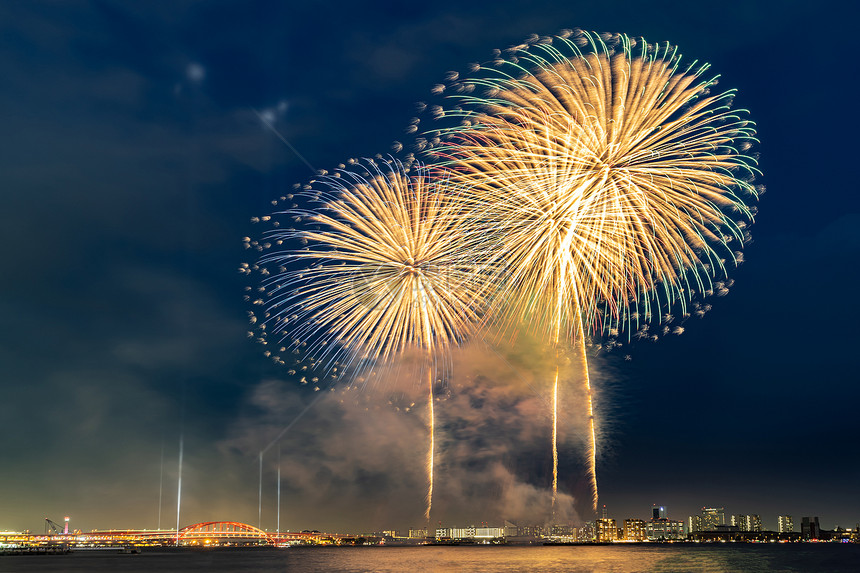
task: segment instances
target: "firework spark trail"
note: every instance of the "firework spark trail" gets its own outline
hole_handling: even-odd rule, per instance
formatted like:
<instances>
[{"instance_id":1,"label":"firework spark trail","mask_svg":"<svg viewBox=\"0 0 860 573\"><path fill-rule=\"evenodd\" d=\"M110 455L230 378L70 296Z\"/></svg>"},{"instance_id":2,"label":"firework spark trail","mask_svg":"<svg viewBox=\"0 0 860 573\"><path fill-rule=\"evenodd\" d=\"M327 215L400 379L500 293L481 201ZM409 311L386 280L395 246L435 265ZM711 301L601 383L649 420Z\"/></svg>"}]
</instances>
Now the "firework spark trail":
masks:
<instances>
[{"instance_id":1,"label":"firework spark trail","mask_svg":"<svg viewBox=\"0 0 860 573\"><path fill-rule=\"evenodd\" d=\"M552 396L552 435L551 439L552 443L552 494L551 507L554 512L557 499L558 479L558 404L559 378L559 366L556 364L555 379L554 377Z\"/></svg>"},{"instance_id":2,"label":"firework spark trail","mask_svg":"<svg viewBox=\"0 0 860 573\"><path fill-rule=\"evenodd\" d=\"M553 383L552 397L552 429L551 436L552 458L552 484L551 511L554 517L555 508L557 499L558 483L558 416L559 394L559 377L560 373L559 356L559 351L560 333L562 318L562 306L560 292L557 290L556 308L553 325L554 331L554 343L556 358L556 362L555 375ZM561 289L561 284L559 284L557 289Z\"/></svg>"},{"instance_id":3,"label":"firework spark trail","mask_svg":"<svg viewBox=\"0 0 860 573\"><path fill-rule=\"evenodd\" d=\"M264 308L262 316L252 315L265 345L272 339L282 342L281 351L303 347L325 365L328 372L369 370L375 365L389 364L396 356L414 349L422 355L420 370L427 374L429 451L427 459L428 490L426 512L428 519L432 504L435 445L434 379L450 365L450 349L471 332L483 299L482 283L475 280L473 252L462 249L460 207L447 179L431 179L426 168L419 164L409 169L398 161L364 160L313 181L298 195L319 208L290 210L276 214L272 225L287 217L316 226L302 230L272 229L263 246L270 250L246 271L261 273L263 294L255 302ZM293 247L297 240L309 246L298 251Z\"/></svg>"},{"instance_id":4,"label":"firework spark trail","mask_svg":"<svg viewBox=\"0 0 860 573\"><path fill-rule=\"evenodd\" d=\"M754 123L730 108L733 91L710 94L717 78L703 78L709 66L695 62L683 66L678 48L614 34L567 32L556 38L537 38L496 55L489 65L474 65L470 78L451 74L449 85L438 86L435 93L448 93L453 105L427 108L441 124L426 132L417 144L451 171L452 180L462 185L461 199L472 220L487 230L497 245L486 267L499 270L498 289L489 312L504 337L523 324L558 350L571 342L580 356L588 422L590 476L596 510L596 441L592 393L585 350L586 337L623 329L631 331L652 320L660 320L662 308L680 304L682 314L693 297L713 290L713 279L726 273L726 263L738 260L730 242L744 243L745 220L752 221L753 211L743 199L757 197L755 159L743 154L755 141ZM557 414L559 369L553 387L553 500L557 485Z\"/></svg>"},{"instance_id":5,"label":"firework spark trail","mask_svg":"<svg viewBox=\"0 0 860 573\"><path fill-rule=\"evenodd\" d=\"M585 335L581 319L577 321L578 327L578 336L576 340L576 349L581 369L581 374L586 395L585 399L586 405L588 447L587 448L588 475L591 486L592 500L592 508L596 511L599 499L598 494L596 448L597 444L596 440L595 419L593 405L593 397L588 366L585 343Z\"/></svg>"},{"instance_id":6,"label":"firework spark trail","mask_svg":"<svg viewBox=\"0 0 860 573\"><path fill-rule=\"evenodd\" d=\"M426 505L425 517L429 524L432 505L434 482L435 441L435 417L434 394L432 369L427 368L427 378L429 390L428 400L429 416L429 448L427 464L428 482L427 504Z\"/></svg>"}]
</instances>

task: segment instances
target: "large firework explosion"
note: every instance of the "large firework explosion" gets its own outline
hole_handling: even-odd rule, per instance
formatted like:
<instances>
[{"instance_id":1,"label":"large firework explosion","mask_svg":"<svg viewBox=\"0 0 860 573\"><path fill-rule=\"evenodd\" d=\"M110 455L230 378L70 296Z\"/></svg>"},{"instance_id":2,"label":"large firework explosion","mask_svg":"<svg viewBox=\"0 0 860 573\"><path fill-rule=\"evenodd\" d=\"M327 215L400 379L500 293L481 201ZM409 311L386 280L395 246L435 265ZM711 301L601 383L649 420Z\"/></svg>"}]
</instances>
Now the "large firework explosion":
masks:
<instances>
[{"instance_id":1,"label":"large firework explosion","mask_svg":"<svg viewBox=\"0 0 860 573\"><path fill-rule=\"evenodd\" d=\"M431 179L428 170L418 163L407 169L399 160L359 160L311 183L288 199L298 201L292 209L264 218L274 226L257 246L264 252L256 265L245 267L264 276L258 298L252 301L264 310L251 316L261 334L259 341L282 343L281 351L301 348L329 370L355 372L367 367L385 365L404 353L415 354L427 383L429 428L427 519L432 507L435 436L434 385L437 373L444 371L450 360L449 351L472 331L483 297L482 284L475 282L474 259L464 250L460 208L446 178ZM282 221L303 224L304 230L282 229Z\"/></svg>"},{"instance_id":2,"label":"large firework explosion","mask_svg":"<svg viewBox=\"0 0 860 573\"><path fill-rule=\"evenodd\" d=\"M587 337L624 329L631 331L660 317L662 308L679 305L684 313L693 297L713 290L713 281L737 261L731 244L743 244L745 223L753 218L746 201L756 197L754 160L744 153L755 140L754 126L743 111L731 111L732 91L710 94L718 78L706 75L709 65L683 61L677 48L620 35L576 31L550 38L534 36L526 43L497 54L487 65L473 65L468 77L449 74L449 83L433 89L448 96L451 105L431 107L430 112L440 121L418 143L448 168L462 190L458 198L468 212L466 225L484 229L495 246L485 268L496 269L497 295L491 303L490 317L504 335L522 324L561 351L563 345L572 345L580 359L589 428L589 469L594 509L597 505L596 445L593 409L585 348ZM557 436L559 372L557 368L553 388L553 503L557 494Z\"/></svg>"}]
</instances>

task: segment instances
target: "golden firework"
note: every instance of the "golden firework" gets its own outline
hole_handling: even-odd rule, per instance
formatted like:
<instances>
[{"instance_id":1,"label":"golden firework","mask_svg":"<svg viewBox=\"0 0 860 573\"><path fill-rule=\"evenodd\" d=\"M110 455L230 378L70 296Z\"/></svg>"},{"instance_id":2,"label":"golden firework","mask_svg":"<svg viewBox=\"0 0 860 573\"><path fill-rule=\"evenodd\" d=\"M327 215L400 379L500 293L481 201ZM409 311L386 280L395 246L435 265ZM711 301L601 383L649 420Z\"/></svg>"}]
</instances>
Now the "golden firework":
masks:
<instances>
[{"instance_id":1,"label":"golden firework","mask_svg":"<svg viewBox=\"0 0 860 573\"><path fill-rule=\"evenodd\" d=\"M651 44L622 35L570 32L554 38L537 38L497 56L488 66L475 66L473 76L436 89L451 94L451 109L430 108L437 118L459 120L459 124L434 129L422 140L451 172L451 178L464 189L458 199L470 213L469 222L486 229L496 246L486 268L495 269L498 290L490 314L503 333L523 324L556 346L572 343L581 357L590 434L589 462L594 508L597 504L595 429L585 349L585 336L635 326L660 317L660 308L678 303L684 308L694 294L710 291L713 278L725 272L726 262L735 260L731 242L743 243L745 222L753 217L743 198L756 197L754 160L743 153L754 140L754 124L741 113L730 110L733 91L711 94L716 78L703 77L709 65L693 62L685 66L677 49L667 44ZM557 491L557 433L558 371L553 390L553 501Z\"/></svg>"},{"instance_id":2,"label":"golden firework","mask_svg":"<svg viewBox=\"0 0 860 573\"><path fill-rule=\"evenodd\" d=\"M445 178L432 179L427 169L419 164L408 169L399 161L364 160L325 176L305 188L296 200L308 202L313 208L295 209L274 216L274 223L289 217L316 228L301 230L271 230L266 242L273 250L263 255L256 267L266 278L263 283L265 312L261 328L296 346L307 343L309 354L320 356L323 362L349 368L390 362L397 354L416 350L423 358L429 393L430 440L427 465L429 482L426 511L428 519L432 503L435 419L433 405L433 385L439 362L446 364L450 349L468 335L476 321L483 299L481 283L475 281L474 261L464 249L460 207ZM296 241L308 244L305 248L297 248Z\"/></svg>"}]
</instances>

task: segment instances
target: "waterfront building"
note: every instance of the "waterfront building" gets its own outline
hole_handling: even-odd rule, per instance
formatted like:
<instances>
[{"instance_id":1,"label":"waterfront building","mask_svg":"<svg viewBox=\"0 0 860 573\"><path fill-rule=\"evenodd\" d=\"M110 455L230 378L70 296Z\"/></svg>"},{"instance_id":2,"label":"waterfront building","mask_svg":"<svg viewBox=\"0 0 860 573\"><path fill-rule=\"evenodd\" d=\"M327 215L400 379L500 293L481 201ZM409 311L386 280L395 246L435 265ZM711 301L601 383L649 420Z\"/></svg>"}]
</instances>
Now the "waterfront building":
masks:
<instances>
[{"instance_id":1,"label":"waterfront building","mask_svg":"<svg viewBox=\"0 0 860 573\"><path fill-rule=\"evenodd\" d=\"M746 531L755 532L762 532L763 530L762 521L760 515L756 514L752 514L747 516L747 526Z\"/></svg>"},{"instance_id":2,"label":"waterfront building","mask_svg":"<svg viewBox=\"0 0 860 573\"><path fill-rule=\"evenodd\" d=\"M724 508L703 508L701 512L702 520L702 525L704 530L716 530L718 525L725 525L725 515Z\"/></svg>"},{"instance_id":3,"label":"waterfront building","mask_svg":"<svg viewBox=\"0 0 860 573\"><path fill-rule=\"evenodd\" d=\"M690 533L697 532L702 530L701 516L696 515L688 517L688 530Z\"/></svg>"},{"instance_id":4,"label":"waterfront building","mask_svg":"<svg viewBox=\"0 0 860 573\"><path fill-rule=\"evenodd\" d=\"M649 541L668 541L681 540L685 538L684 524L680 521L664 518L651 521L645 523L645 538Z\"/></svg>"},{"instance_id":5,"label":"waterfront building","mask_svg":"<svg viewBox=\"0 0 860 573\"><path fill-rule=\"evenodd\" d=\"M777 521L778 525L778 529L777 529L779 533L789 533L793 532L793 521L792 516L788 515L779 515Z\"/></svg>"},{"instance_id":6,"label":"waterfront building","mask_svg":"<svg viewBox=\"0 0 860 573\"><path fill-rule=\"evenodd\" d=\"M582 527L580 527L576 537L579 542L591 542L595 540L596 536L595 527L595 523L590 521L584 523Z\"/></svg>"},{"instance_id":7,"label":"waterfront building","mask_svg":"<svg viewBox=\"0 0 860 573\"><path fill-rule=\"evenodd\" d=\"M477 539L497 539L505 537L505 527L489 527L485 526L483 527L479 527L474 529L475 533L474 538Z\"/></svg>"},{"instance_id":8,"label":"waterfront building","mask_svg":"<svg viewBox=\"0 0 860 573\"><path fill-rule=\"evenodd\" d=\"M505 537L505 527L488 527L484 526L478 527L471 525L466 527L460 528L453 527L449 528L436 528L436 539L464 539L485 540L496 539Z\"/></svg>"},{"instance_id":9,"label":"waterfront building","mask_svg":"<svg viewBox=\"0 0 860 573\"><path fill-rule=\"evenodd\" d=\"M596 538L597 542L613 542L617 540L617 527L615 519L604 517L605 518L598 519L596 523Z\"/></svg>"},{"instance_id":10,"label":"waterfront building","mask_svg":"<svg viewBox=\"0 0 860 573\"><path fill-rule=\"evenodd\" d=\"M428 537L428 530L425 528L420 528L416 529L409 529L408 537L413 539L424 538Z\"/></svg>"},{"instance_id":11,"label":"waterfront building","mask_svg":"<svg viewBox=\"0 0 860 573\"><path fill-rule=\"evenodd\" d=\"M741 514L731 515L731 525L737 528L736 531L750 531L748 524L748 518L749 516Z\"/></svg>"},{"instance_id":12,"label":"waterfront building","mask_svg":"<svg viewBox=\"0 0 860 573\"><path fill-rule=\"evenodd\" d=\"M702 508L700 515L690 516L688 519L688 530L690 533L702 531L715 531L719 528L716 526L725 526L725 515L724 508Z\"/></svg>"},{"instance_id":13,"label":"waterfront building","mask_svg":"<svg viewBox=\"0 0 860 573\"><path fill-rule=\"evenodd\" d=\"M463 539L474 538L476 535L476 529L474 525L463 528L449 528L449 537L452 539Z\"/></svg>"},{"instance_id":14,"label":"waterfront building","mask_svg":"<svg viewBox=\"0 0 860 573\"><path fill-rule=\"evenodd\" d=\"M623 539L626 541L635 541L640 542L645 540L645 529L646 525L644 521L640 519L625 519L623 527Z\"/></svg>"},{"instance_id":15,"label":"waterfront building","mask_svg":"<svg viewBox=\"0 0 860 573\"><path fill-rule=\"evenodd\" d=\"M544 532L543 526L537 525L527 525L525 526L519 526L517 529L517 535L521 537L527 537L538 538L542 536Z\"/></svg>"},{"instance_id":16,"label":"waterfront building","mask_svg":"<svg viewBox=\"0 0 860 573\"><path fill-rule=\"evenodd\" d=\"M807 517L802 517L801 530L801 538L805 540L820 539L821 533L818 516L812 517Z\"/></svg>"},{"instance_id":17,"label":"waterfront building","mask_svg":"<svg viewBox=\"0 0 860 573\"><path fill-rule=\"evenodd\" d=\"M652 515L651 519L654 520L663 519L667 518L666 511L665 507L663 506L652 505Z\"/></svg>"}]
</instances>

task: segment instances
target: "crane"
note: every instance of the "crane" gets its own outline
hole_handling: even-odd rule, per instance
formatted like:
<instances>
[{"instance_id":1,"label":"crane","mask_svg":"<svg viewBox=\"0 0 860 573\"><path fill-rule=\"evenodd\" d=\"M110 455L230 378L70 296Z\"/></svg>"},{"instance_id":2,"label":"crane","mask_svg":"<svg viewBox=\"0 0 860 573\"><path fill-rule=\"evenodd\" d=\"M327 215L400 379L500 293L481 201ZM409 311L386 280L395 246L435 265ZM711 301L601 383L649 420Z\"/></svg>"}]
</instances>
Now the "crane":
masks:
<instances>
[{"instance_id":1,"label":"crane","mask_svg":"<svg viewBox=\"0 0 860 573\"><path fill-rule=\"evenodd\" d=\"M62 534L68 534L68 525L69 519L67 516L65 519L65 527L62 526L51 520L50 518L46 517L45 520L45 534L57 535Z\"/></svg>"}]
</instances>

